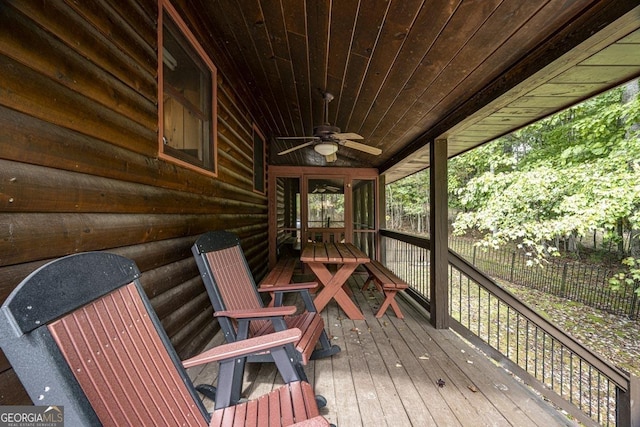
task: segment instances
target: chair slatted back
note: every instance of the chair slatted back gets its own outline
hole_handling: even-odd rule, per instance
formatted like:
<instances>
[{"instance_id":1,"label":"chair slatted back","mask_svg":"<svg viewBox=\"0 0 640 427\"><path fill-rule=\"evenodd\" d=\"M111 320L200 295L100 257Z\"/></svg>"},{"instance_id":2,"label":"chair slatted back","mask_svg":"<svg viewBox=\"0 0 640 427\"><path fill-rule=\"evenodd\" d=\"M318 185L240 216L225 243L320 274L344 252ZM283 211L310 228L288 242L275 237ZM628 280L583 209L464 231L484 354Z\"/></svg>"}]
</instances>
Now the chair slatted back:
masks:
<instances>
[{"instance_id":1,"label":"chair slatted back","mask_svg":"<svg viewBox=\"0 0 640 427\"><path fill-rule=\"evenodd\" d=\"M255 318L267 311L259 294L252 274L241 247L238 236L226 230L214 230L203 234L195 241L192 250L205 287L216 313L227 311L245 311L245 318ZM295 346L287 346L287 351L292 359L305 364L312 358L328 357L340 351L338 346L332 346L324 329L324 322L321 316L315 310L289 316L272 316L267 320L235 321L233 316L218 315L217 319L227 342L232 342L250 337L254 337L289 328L299 328L302 332L302 336ZM249 356L248 362L273 362L272 355L268 352ZM300 378L307 380L301 364L296 367ZM241 319L239 313L235 318ZM319 343L321 348L316 348Z\"/></svg>"},{"instance_id":2,"label":"chair slatted back","mask_svg":"<svg viewBox=\"0 0 640 427\"><path fill-rule=\"evenodd\" d=\"M263 307L263 303L258 294L255 287L255 283L247 267L246 260L239 244L234 246L205 253L211 275L221 297L221 301L214 305L222 306L226 310L258 309ZM250 325L250 333L253 335L264 326L265 321L253 321ZM218 293L213 293L209 292L210 296Z\"/></svg>"},{"instance_id":3,"label":"chair slatted back","mask_svg":"<svg viewBox=\"0 0 640 427\"><path fill-rule=\"evenodd\" d=\"M64 421L69 425L141 426L160 425L206 426L209 417L140 284L140 272L132 260L113 254L101 252L87 252L64 257L42 266L26 278L9 296L0 308L0 346L35 404L64 406Z\"/></svg>"},{"instance_id":4,"label":"chair slatted back","mask_svg":"<svg viewBox=\"0 0 640 427\"><path fill-rule=\"evenodd\" d=\"M50 324L49 328L53 337L101 422L105 426L142 425L172 425L207 426L204 418L177 371L153 325L134 285L130 284L115 291Z\"/></svg>"}]
</instances>

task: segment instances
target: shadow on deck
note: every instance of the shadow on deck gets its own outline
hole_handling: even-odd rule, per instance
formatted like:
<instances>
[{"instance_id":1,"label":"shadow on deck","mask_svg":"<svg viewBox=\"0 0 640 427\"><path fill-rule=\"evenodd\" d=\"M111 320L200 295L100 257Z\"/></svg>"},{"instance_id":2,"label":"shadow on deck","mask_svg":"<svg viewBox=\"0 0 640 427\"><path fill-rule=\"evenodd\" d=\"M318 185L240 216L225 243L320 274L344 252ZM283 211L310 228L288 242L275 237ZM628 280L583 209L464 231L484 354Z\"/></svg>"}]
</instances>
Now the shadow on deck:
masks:
<instances>
[{"instance_id":1,"label":"shadow on deck","mask_svg":"<svg viewBox=\"0 0 640 427\"><path fill-rule=\"evenodd\" d=\"M399 303L405 316L404 320L397 319L390 308L382 318L376 319L374 315L383 298L379 292L360 292L365 277L356 275L349 282L355 299L365 315L364 321L352 321L345 316L335 303L330 303L323 313L327 330L334 343L340 345L342 352L330 358L310 362L305 370L317 394L323 395L329 403L320 412L331 422L340 427L363 426L509 426L570 426L575 424L507 372L449 330L436 330L428 323L428 313L399 297ZM243 396L248 398L264 394L282 383L274 364L248 364L245 374ZM217 365L211 364L203 368L188 370L195 384L214 383L217 373ZM224 338L219 333L211 342L211 346L220 344ZM205 399L205 404L212 411L213 403Z\"/></svg>"}]
</instances>

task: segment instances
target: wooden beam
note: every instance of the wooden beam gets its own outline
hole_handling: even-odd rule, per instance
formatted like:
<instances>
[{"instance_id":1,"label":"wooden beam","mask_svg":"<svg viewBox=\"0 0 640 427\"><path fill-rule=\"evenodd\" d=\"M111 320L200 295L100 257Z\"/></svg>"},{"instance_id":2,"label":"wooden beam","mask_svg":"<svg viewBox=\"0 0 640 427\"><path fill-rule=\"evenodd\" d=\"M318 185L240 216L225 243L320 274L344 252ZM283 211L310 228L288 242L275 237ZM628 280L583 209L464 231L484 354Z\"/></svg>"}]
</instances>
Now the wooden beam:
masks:
<instances>
[{"instance_id":1,"label":"wooden beam","mask_svg":"<svg viewBox=\"0 0 640 427\"><path fill-rule=\"evenodd\" d=\"M448 276L448 233L447 172L447 140L436 140L430 144L430 259L430 322L437 329L449 329Z\"/></svg>"},{"instance_id":2,"label":"wooden beam","mask_svg":"<svg viewBox=\"0 0 640 427\"><path fill-rule=\"evenodd\" d=\"M268 254L268 260L269 270L275 266L277 259L277 193L276 189L277 187L277 175L268 168L268 184L267 188L268 198L268 239L269 243Z\"/></svg>"},{"instance_id":3,"label":"wooden beam","mask_svg":"<svg viewBox=\"0 0 640 427\"><path fill-rule=\"evenodd\" d=\"M377 195L376 200L376 219L377 223L375 237L375 248L377 248L376 259L379 260L386 265L386 253L381 244L382 240L379 231L381 229L386 229L387 225L386 220L386 178L384 175L380 175L378 179Z\"/></svg>"}]
</instances>

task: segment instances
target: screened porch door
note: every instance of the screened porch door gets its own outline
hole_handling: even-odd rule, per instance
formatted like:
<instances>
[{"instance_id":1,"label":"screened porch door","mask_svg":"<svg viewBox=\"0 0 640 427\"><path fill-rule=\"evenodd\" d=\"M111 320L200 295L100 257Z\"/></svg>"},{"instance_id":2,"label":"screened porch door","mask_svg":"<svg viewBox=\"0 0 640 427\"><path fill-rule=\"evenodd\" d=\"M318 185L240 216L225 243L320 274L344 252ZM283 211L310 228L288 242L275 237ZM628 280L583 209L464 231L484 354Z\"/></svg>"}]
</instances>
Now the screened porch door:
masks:
<instances>
[{"instance_id":1,"label":"screened porch door","mask_svg":"<svg viewBox=\"0 0 640 427\"><path fill-rule=\"evenodd\" d=\"M307 242L342 242L351 241L346 234L345 221L345 183L344 177L306 177L307 189L304 217L306 218L304 232Z\"/></svg>"},{"instance_id":2,"label":"screened porch door","mask_svg":"<svg viewBox=\"0 0 640 427\"><path fill-rule=\"evenodd\" d=\"M353 243L371 257L375 257L378 220L377 184L378 180L377 171L373 169L317 168L294 168L271 165L269 169L269 262L272 267L280 257L290 255L297 256L303 245L308 242L340 242Z\"/></svg>"}]
</instances>

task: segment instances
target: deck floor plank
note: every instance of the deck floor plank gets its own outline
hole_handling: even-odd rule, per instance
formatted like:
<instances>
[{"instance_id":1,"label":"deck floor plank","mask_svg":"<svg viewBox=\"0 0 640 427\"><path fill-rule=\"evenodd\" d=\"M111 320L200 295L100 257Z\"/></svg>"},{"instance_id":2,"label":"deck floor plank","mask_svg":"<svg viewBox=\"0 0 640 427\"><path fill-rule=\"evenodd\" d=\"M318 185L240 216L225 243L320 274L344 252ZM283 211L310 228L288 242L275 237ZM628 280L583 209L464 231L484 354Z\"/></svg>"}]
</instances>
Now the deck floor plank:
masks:
<instances>
[{"instance_id":1,"label":"deck floor plank","mask_svg":"<svg viewBox=\"0 0 640 427\"><path fill-rule=\"evenodd\" d=\"M338 342L342 349L341 353L332 357L333 380L333 384L336 394L335 406L332 408L328 408L330 413L335 411L335 418L337 425L362 426L362 417L360 413L356 394L356 390L351 371L351 366L348 353L347 340L349 339L348 334L345 334L345 325L353 327L353 322L333 303L327 308L329 311L329 317L331 324L330 328L331 336L336 337Z\"/></svg>"},{"instance_id":2,"label":"deck floor plank","mask_svg":"<svg viewBox=\"0 0 640 427\"><path fill-rule=\"evenodd\" d=\"M315 360L310 364L314 366L313 382L312 384L316 393L323 396L327 400L327 404L326 408L321 409L321 413L333 424L337 424L337 420L336 411L329 408L337 408L337 402L335 385L333 379L334 378L333 357ZM333 305L331 305L321 313L325 323L325 329L333 344L337 344L344 349L344 343L339 340L331 339L336 332L337 316L338 309Z\"/></svg>"},{"instance_id":3,"label":"deck floor plank","mask_svg":"<svg viewBox=\"0 0 640 427\"><path fill-rule=\"evenodd\" d=\"M448 337L443 337L441 344L444 350L452 354L457 352L460 356L454 358L460 367L470 377L474 378L474 385L478 393L482 394L484 399L492 403L503 416L508 417L509 422L515 425L532 425L541 426L554 425L555 421L537 404L539 398L530 391L520 387L509 387L505 383L513 381L513 377L506 377L509 375L504 370L496 366L487 366L487 361L482 359L484 356L471 352L462 353ZM467 359L459 360L463 355L469 355ZM473 364L467 362L472 360Z\"/></svg>"},{"instance_id":4,"label":"deck floor plank","mask_svg":"<svg viewBox=\"0 0 640 427\"><path fill-rule=\"evenodd\" d=\"M412 316L407 316L404 320L398 319L391 315L388 319L400 329L405 337L406 341L414 344L408 347L414 358L418 358L426 352L431 360L440 367L444 384L440 389L447 396L450 407L455 408L455 412L462 424L469 425L472 421L479 425L509 426L509 422L497 410L491 402L469 388L474 386L474 382L460 369L459 365L453 362L451 355L443 350L439 340L431 340L430 344L436 344L428 347L424 346L421 337L421 329L427 319L418 319L412 312ZM439 379L432 378L432 384L437 383ZM460 348L455 353L461 353Z\"/></svg>"},{"instance_id":5,"label":"deck floor plank","mask_svg":"<svg viewBox=\"0 0 640 427\"><path fill-rule=\"evenodd\" d=\"M342 352L332 357L309 362L305 371L316 392L327 398L327 406L320 411L329 421L341 427L374 426L521 426L574 426L573 422L561 414L540 397L451 331L434 329L421 309L399 297L398 301L406 318L399 320L391 310L379 319L374 318L383 297L381 293L373 291L360 291L365 278L355 274L350 280L353 297L365 316L365 320L351 321L333 301L322 312L328 334L334 344L340 345ZM247 367L244 378L243 397L252 398L264 394L283 383L273 364L252 364ZM202 368L190 368L188 373L195 383L215 383L218 367L212 364ZM222 340L219 333L211 342L211 346L220 344ZM207 409L212 410L214 404L205 399ZM300 305L300 301L290 300L285 303ZM442 388L437 385L440 378L446 383Z\"/></svg>"},{"instance_id":6,"label":"deck floor plank","mask_svg":"<svg viewBox=\"0 0 640 427\"><path fill-rule=\"evenodd\" d=\"M368 419L363 418L363 425L380 425L399 426L408 426L412 425L408 415L404 409L404 404L411 404L411 402L402 400L399 391L391 377L389 369L372 336L371 325L376 326L377 322L372 323L373 316L365 310L366 321L354 321L354 328L348 331L351 345L348 346L347 350L352 366L357 369L362 371L363 382L358 389L358 400L361 406L361 413L371 411L368 415ZM420 425L430 425L425 422L420 422ZM361 295L358 291L353 295ZM375 402L375 410L371 406Z\"/></svg>"},{"instance_id":7,"label":"deck floor plank","mask_svg":"<svg viewBox=\"0 0 640 427\"><path fill-rule=\"evenodd\" d=\"M367 362L367 358L363 349L363 328L366 329L367 323L362 320L351 321L346 318L342 320L342 328L346 350L359 408L362 425L367 426L379 424L384 419L384 415L380 400L376 393L376 388L373 379L373 375Z\"/></svg>"},{"instance_id":8,"label":"deck floor plank","mask_svg":"<svg viewBox=\"0 0 640 427\"><path fill-rule=\"evenodd\" d=\"M531 390L515 380L510 374L490 360L474 348L470 348L468 344L450 331L441 331L435 330L429 325L421 325L417 327L422 327L426 332L435 337L440 346L445 353L459 368L467 377L473 379L473 385L477 391L472 393L481 393L487 401L492 403L511 425L534 425L538 426L561 425L574 425L568 419L555 410L550 411L550 406ZM414 311L414 318L420 318L424 315L410 303L410 310ZM513 387L508 386L515 381L517 386Z\"/></svg>"},{"instance_id":9,"label":"deck floor plank","mask_svg":"<svg viewBox=\"0 0 640 427\"><path fill-rule=\"evenodd\" d=\"M440 378L447 380L447 370L442 368L432 357L434 343L429 338L420 342L412 337L406 335L406 326L403 320L394 323L389 316L385 315L379 320L373 317L380 327L372 329L378 331L375 337L377 343L381 344L388 349L384 359L391 363L389 370L396 376L407 376L415 393L421 397L421 402L417 402L409 396L411 405L404 404L408 413L423 413L428 412L433 421L425 422L425 426L432 423L436 425L460 425L459 417L464 416L471 417L473 413L467 405L462 405L458 411L454 411L460 400L458 390L437 387L437 382ZM377 307L371 306L371 314L377 312ZM418 347L418 357L414 356L415 351L414 347ZM392 354L396 354L396 360L391 359ZM407 388L406 384L402 386L403 390ZM417 423L413 425L422 425Z\"/></svg>"},{"instance_id":10,"label":"deck floor plank","mask_svg":"<svg viewBox=\"0 0 640 427\"><path fill-rule=\"evenodd\" d=\"M391 327L386 320L380 321L374 316L380 303L375 296L365 293L356 292L355 296L365 315L368 326L367 330L362 333L367 335L361 340L367 343L367 361L372 373L386 393L378 395L381 400L385 401L385 416L388 426L405 425L433 426L438 425L431 414L431 408L425 412L425 401L432 402L434 398L438 398L437 394L428 396L426 401L412 379L413 373L409 374L400 362L400 358L393 346L388 345L389 341L384 328ZM448 425L456 425L452 419Z\"/></svg>"}]
</instances>

